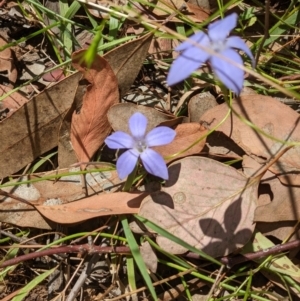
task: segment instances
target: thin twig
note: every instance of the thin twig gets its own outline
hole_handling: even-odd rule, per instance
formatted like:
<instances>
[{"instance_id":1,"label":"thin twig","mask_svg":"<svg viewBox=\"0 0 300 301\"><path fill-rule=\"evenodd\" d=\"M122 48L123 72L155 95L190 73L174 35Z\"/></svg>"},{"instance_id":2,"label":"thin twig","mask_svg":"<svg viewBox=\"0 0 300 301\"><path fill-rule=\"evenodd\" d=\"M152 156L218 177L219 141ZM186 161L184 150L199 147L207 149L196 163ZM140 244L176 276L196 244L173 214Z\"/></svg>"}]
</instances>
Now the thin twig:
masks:
<instances>
[{"instance_id":1,"label":"thin twig","mask_svg":"<svg viewBox=\"0 0 300 301\"><path fill-rule=\"evenodd\" d=\"M101 254L111 253L118 254L131 254L130 248L125 246L107 247L85 244L83 245L71 245L52 248L47 250L39 251L20 256L6 261L0 264L0 268L10 266L29 260L44 256L63 253L85 253L92 254L96 253ZM255 252L242 255L238 255L233 257L227 256L221 258L220 262L226 265L230 268L237 264L244 262L262 258L267 256L284 252L300 247L300 239L282 244L276 245L273 247ZM189 252L182 256L188 258L201 259L201 255L200 257L199 254ZM19 248L22 246L18 246Z\"/></svg>"}]
</instances>

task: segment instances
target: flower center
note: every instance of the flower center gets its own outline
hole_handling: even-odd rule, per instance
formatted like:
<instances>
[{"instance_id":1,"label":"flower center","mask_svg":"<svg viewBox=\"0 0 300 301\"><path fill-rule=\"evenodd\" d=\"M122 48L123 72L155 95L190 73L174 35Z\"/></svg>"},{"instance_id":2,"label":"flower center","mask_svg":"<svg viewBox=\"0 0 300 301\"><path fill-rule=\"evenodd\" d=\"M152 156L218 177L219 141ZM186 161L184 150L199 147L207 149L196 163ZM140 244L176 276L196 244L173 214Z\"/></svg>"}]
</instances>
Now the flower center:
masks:
<instances>
[{"instance_id":1,"label":"flower center","mask_svg":"<svg viewBox=\"0 0 300 301\"><path fill-rule=\"evenodd\" d=\"M226 47L226 42L223 40L219 40L215 41L211 41L211 45L212 49L213 50L218 53L223 51Z\"/></svg>"},{"instance_id":2,"label":"flower center","mask_svg":"<svg viewBox=\"0 0 300 301\"><path fill-rule=\"evenodd\" d=\"M140 139L142 140L137 140L135 143L135 144L134 148L140 153L142 153L146 148L147 150L147 145L144 139Z\"/></svg>"}]
</instances>

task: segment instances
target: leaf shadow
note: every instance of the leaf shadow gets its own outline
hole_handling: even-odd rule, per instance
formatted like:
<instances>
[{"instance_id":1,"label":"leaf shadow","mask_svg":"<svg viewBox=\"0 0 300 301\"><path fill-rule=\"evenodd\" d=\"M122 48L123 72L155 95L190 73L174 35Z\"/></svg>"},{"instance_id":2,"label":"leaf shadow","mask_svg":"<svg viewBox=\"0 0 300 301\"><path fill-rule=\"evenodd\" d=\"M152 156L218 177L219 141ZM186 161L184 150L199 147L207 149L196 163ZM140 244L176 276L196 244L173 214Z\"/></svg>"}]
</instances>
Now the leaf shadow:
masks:
<instances>
[{"instance_id":1,"label":"leaf shadow","mask_svg":"<svg viewBox=\"0 0 300 301\"><path fill-rule=\"evenodd\" d=\"M246 244L245 237L251 238L252 232L248 229L242 229L233 234L238 227L242 217L242 213L241 208L243 198L241 196L230 205L225 212L224 217L224 226L218 221L214 219L210 218L199 219L199 225L204 235L212 238L213 242L209 243L209 244L202 248L202 251L208 254L212 254L212 249L214 253L226 255L233 250L239 248L238 244ZM235 247L232 246L235 245Z\"/></svg>"}]
</instances>

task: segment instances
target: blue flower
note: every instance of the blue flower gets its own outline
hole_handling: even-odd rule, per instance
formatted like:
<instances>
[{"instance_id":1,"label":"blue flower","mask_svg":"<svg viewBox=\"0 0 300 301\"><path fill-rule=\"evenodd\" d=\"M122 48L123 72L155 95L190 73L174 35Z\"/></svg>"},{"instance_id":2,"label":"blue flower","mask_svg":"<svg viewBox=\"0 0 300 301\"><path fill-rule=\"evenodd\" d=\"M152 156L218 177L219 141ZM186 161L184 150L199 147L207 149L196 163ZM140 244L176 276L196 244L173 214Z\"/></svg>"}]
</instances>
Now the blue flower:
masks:
<instances>
[{"instance_id":1,"label":"blue flower","mask_svg":"<svg viewBox=\"0 0 300 301\"><path fill-rule=\"evenodd\" d=\"M173 85L189 77L192 72L198 69L201 65L207 61L209 61L212 69L217 78L228 88L235 92L236 94L240 94L243 86L244 76L244 71L240 68L221 58L224 57L240 65L243 64L242 58L234 48L244 51L252 61L254 66L254 59L252 54L245 42L240 38L236 36L228 37L230 31L236 27L238 17L236 13L233 13L221 20L214 22L208 26L208 33L198 32L193 35L186 41L179 45L175 50L181 52L178 57L171 66L167 79L168 85ZM205 51L205 48L210 49L220 55L211 54ZM197 44L203 46L203 48L198 47Z\"/></svg>"},{"instance_id":2,"label":"blue flower","mask_svg":"<svg viewBox=\"0 0 300 301\"><path fill-rule=\"evenodd\" d=\"M140 158L147 172L163 179L168 179L168 172L166 164L162 156L158 153L149 147L165 145L172 142L175 137L176 133L174 130L164 126L160 126L153 129L146 134L147 122L147 118L141 113L137 112L132 115L129 120L129 127L131 135L121 131L116 132L106 138L105 141L109 148L114 149L120 149L124 148L129 149L118 158L116 166L120 179L123 179L133 171L139 158Z\"/></svg>"}]
</instances>

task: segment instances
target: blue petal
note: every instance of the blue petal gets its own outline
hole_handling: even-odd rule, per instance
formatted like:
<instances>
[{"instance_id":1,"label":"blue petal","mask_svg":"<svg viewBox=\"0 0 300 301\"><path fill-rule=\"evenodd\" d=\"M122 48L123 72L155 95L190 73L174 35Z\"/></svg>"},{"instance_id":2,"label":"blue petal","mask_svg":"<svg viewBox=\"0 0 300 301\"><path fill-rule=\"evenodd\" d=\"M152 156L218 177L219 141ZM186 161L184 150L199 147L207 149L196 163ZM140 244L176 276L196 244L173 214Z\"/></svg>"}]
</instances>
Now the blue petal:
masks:
<instances>
[{"instance_id":1,"label":"blue petal","mask_svg":"<svg viewBox=\"0 0 300 301\"><path fill-rule=\"evenodd\" d=\"M189 77L193 71L197 70L203 63L207 61L210 55L206 52L198 47L190 45L190 47L184 50L173 63L168 73L167 82L169 86L173 85L182 81ZM200 44L205 47L209 47L209 38L205 35Z\"/></svg>"},{"instance_id":2,"label":"blue petal","mask_svg":"<svg viewBox=\"0 0 300 301\"><path fill-rule=\"evenodd\" d=\"M138 160L139 154L134 150L129 150L125 152L118 158L116 166L119 177L122 180L130 174L133 170Z\"/></svg>"},{"instance_id":3,"label":"blue petal","mask_svg":"<svg viewBox=\"0 0 300 301\"><path fill-rule=\"evenodd\" d=\"M120 131L117 131L106 138L104 142L106 143L109 148L113 149L132 148L134 145L134 141L132 137L128 134L124 132Z\"/></svg>"},{"instance_id":4,"label":"blue petal","mask_svg":"<svg viewBox=\"0 0 300 301\"><path fill-rule=\"evenodd\" d=\"M145 135L146 130L148 121L147 122L147 118L141 113L137 112L130 117L129 122L129 127L132 134L133 138L137 140L143 138Z\"/></svg>"},{"instance_id":5,"label":"blue petal","mask_svg":"<svg viewBox=\"0 0 300 301\"><path fill-rule=\"evenodd\" d=\"M229 48L236 48L241 50L245 52L252 61L252 65L254 68L255 62L255 60L249 48L245 42L239 37L235 36L231 36L233 37L229 37L226 42L226 46Z\"/></svg>"},{"instance_id":6,"label":"blue petal","mask_svg":"<svg viewBox=\"0 0 300 301\"><path fill-rule=\"evenodd\" d=\"M163 145L165 145L171 142L172 142L176 135L176 132L172 129L168 127L164 126L160 126L153 129L146 135L145 140L148 147L158 146Z\"/></svg>"},{"instance_id":7,"label":"blue petal","mask_svg":"<svg viewBox=\"0 0 300 301\"><path fill-rule=\"evenodd\" d=\"M244 71L240 68L214 55L211 59L211 65L213 70L215 74L219 79L225 86L233 91L238 95L241 91L243 86L244 76ZM227 49L220 53L220 55L224 56L238 64L242 65L243 62L239 54L235 50L231 49Z\"/></svg>"},{"instance_id":8,"label":"blue petal","mask_svg":"<svg viewBox=\"0 0 300 301\"><path fill-rule=\"evenodd\" d=\"M175 48L176 51L182 51L194 46L195 48L196 44L207 44L208 42L208 38L206 34L203 32L201 31L196 33L191 36L185 41Z\"/></svg>"},{"instance_id":9,"label":"blue petal","mask_svg":"<svg viewBox=\"0 0 300 301\"><path fill-rule=\"evenodd\" d=\"M213 23L208 26L208 34L209 38L213 41L221 41L225 40L231 31L236 27L238 16L236 13L232 13L221 20L219 20Z\"/></svg>"},{"instance_id":10,"label":"blue petal","mask_svg":"<svg viewBox=\"0 0 300 301\"><path fill-rule=\"evenodd\" d=\"M153 150L149 148L148 148L140 155L143 164L147 172L151 174L159 177L166 180L169 178L168 174L168 170L165 162L161 155Z\"/></svg>"}]
</instances>

